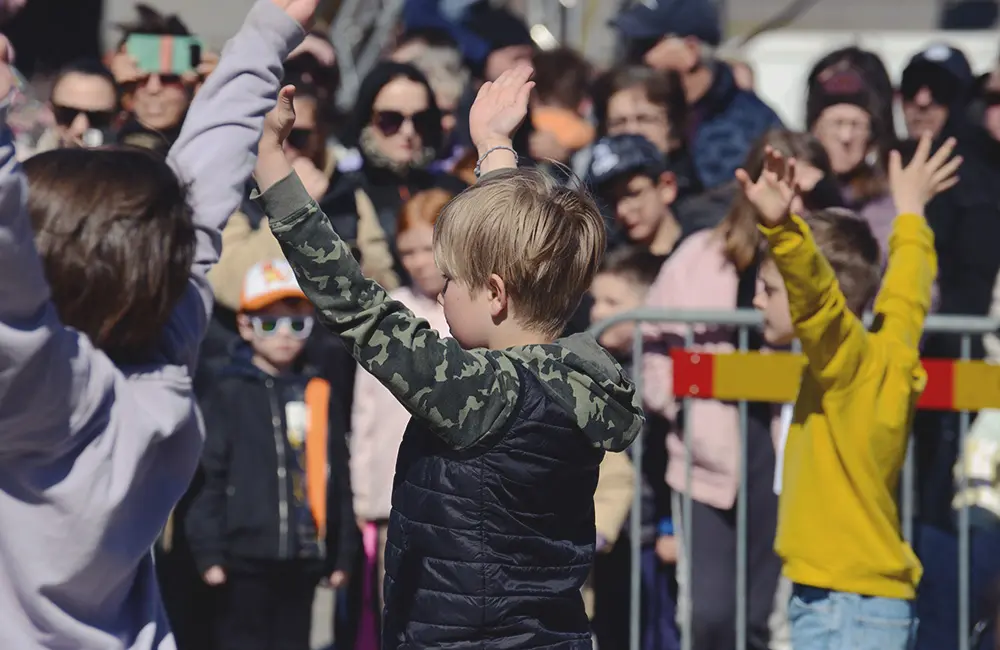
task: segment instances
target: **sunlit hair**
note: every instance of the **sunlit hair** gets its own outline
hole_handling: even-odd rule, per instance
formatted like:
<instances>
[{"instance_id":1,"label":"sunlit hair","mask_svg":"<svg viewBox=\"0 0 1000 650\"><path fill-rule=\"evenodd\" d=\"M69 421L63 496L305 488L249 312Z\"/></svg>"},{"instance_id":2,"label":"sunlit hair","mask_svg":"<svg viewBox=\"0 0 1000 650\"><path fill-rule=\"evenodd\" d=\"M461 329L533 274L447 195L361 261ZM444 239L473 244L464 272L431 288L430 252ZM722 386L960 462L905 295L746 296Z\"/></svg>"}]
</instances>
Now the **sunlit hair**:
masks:
<instances>
[{"instance_id":1,"label":"sunlit hair","mask_svg":"<svg viewBox=\"0 0 1000 650\"><path fill-rule=\"evenodd\" d=\"M456 195L441 188L432 188L417 193L404 203L400 211L397 223L397 235L401 235L414 227L423 226L434 227L443 208Z\"/></svg>"},{"instance_id":2,"label":"sunlit hair","mask_svg":"<svg viewBox=\"0 0 1000 650\"><path fill-rule=\"evenodd\" d=\"M851 311L860 316L874 298L881 281L881 253L879 244L868 222L851 210L840 208L829 208L814 213L805 218L817 246L832 268Z\"/></svg>"},{"instance_id":3,"label":"sunlit hair","mask_svg":"<svg viewBox=\"0 0 1000 650\"><path fill-rule=\"evenodd\" d=\"M755 143L744 163L744 168L752 180L757 181L763 169L766 150L769 146L786 157L793 157L818 169L826 175L831 173L829 161L824 149L817 139L809 134L780 129L772 129L766 133ZM736 196L725 218L716 228L716 233L723 238L726 257L741 271L751 265L761 244L761 236L757 228L758 219L756 209L740 190Z\"/></svg>"},{"instance_id":4,"label":"sunlit hair","mask_svg":"<svg viewBox=\"0 0 1000 650\"><path fill-rule=\"evenodd\" d=\"M492 273L501 278L512 303L514 315L525 327L550 336L558 336L577 308L601 262L606 244L605 224L596 204L583 189L562 186L539 170L521 169L498 172L458 195L441 212L436 226L434 248L437 265L447 279L465 284L475 291L486 287Z\"/></svg>"}]
</instances>

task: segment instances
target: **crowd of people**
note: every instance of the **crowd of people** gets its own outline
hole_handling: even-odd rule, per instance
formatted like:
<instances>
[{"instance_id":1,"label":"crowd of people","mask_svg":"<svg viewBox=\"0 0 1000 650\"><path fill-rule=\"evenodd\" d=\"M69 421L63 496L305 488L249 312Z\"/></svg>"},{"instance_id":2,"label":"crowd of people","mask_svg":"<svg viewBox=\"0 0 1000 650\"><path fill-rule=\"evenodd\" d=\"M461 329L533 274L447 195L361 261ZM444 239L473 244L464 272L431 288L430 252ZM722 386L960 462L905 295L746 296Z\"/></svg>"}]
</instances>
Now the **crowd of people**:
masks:
<instances>
[{"instance_id":1,"label":"crowd of people","mask_svg":"<svg viewBox=\"0 0 1000 650\"><path fill-rule=\"evenodd\" d=\"M857 628L858 648L895 648L888 628L919 619L906 633L920 650L953 648L959 633L955 466L961 456L957 413L918 413L913 423L917 471L913 553L900 552L898 521L865 537L871 551L899 570L860 583L843 577L867 562L841 550L870 530L817 531L816 502L791 501L781 488L818 497L781 466L810 455L781 435L792 420L790 407L750 404L746 448L741 450L738 405L696 399L685 416L672 395L670 349L684 345L685 327L669 323L644 324L645 357L634 360L631 324L605 329L598 342L629 375L642 374L643 431L593 350L570 349L596 378L568 379L580 366L542 356L508 367L492 357L433 356L440 336L472 348L523 345L502 327L507 298L563 341L610 317L643 306L681 310L762 309L767 325L749 338L750 349L784 349L814 315L790 287L784 323L777 297L795 281L790 249L801 216L855 213L861 235L829 215L808 222L852 313L870 309L894 249L926 234L902 215L925 214L937 261L927 306L935 313L985 316L1000 307L1000 67L977 76L958 47L930 43L892 80L877 54L852 46L816 61L807 80L806 131L791 131L754 91L753 62L718 58L722 28L711 0L636 3L613 21L626 45L624 60L600 70L569 48L539 49L521 18L488 2L407 1L394 41L362 82L351 111L336 110L339 76L334 48L322 32L300 32L310 0L261 0L222 56L204 51L184 69L138 60L128 45L133 36L191 37L183 20L144 7L103 61L78 60L45 81L46 101L13 100L8 118L27 181L32 233L14 219L18 197L0 196L0 262L12 284L1 292L2 346L15 368L0 373L0 428L19 433L0 445L0 458L27 458L17 473L0 472L0 510L7 529L31 535L0 534L0 557L24 558L25 575L0 587L0 609L16 600L52 637L14 626L12 647L57 647L60 633L86 647L163 648L167 620L109 642L161 597L178 649L308 648L316 587L336 589L335 648L373 650L383 632L441 647L450 640L440 610L474 618L474 607L454 588L464 562L463 451L496 434L501 412L487 397L525 390L537 410L511 427L543 422L580 467L601 464L593 502L596 549L585 587L589 630L599 650L628 648L631 607L640 608L643 650L679 650L681 611L690 613L693 650L729 650L736 646L737 498L747 490L747 639L750 650L788 648L789 620L842 604L790 582L914 603L911 612L852 604L852 614L883 623ZM538 554L504 576L514 594L527 578L579 560L585 521L555 532L541 514L590 489L587 477L537 461L536 472L561 471L566 483L526 497L533 465L498 462L511 478L488 486L518 503L539 502L507 522ZM1000 529L985 526L972 531L970 626L988 648L1000 599ZM469 113L478 97L497 98L529 63L533 72L526 118L485 138ZM893 152L935 171L930 141L962 157L958 180L900 190L904 167ZM904 446L873 451L888 460L878 483L831 481L829 490L864 492L888 521ZM582 399L603 403L615 432L584 418L579 428L607 452L602 459L574 446L558 409ZM503 206L528 265L503 257L510 244L487 222L463 230L454 219L473 203ZM403 617L382 590L414 581L406 544L441 546ZM302 197L260 159L252 181L253 157L277 95L268 143L301 181ZM708 323L693 330L695 347L724 351L740 346L735 329ZM794 201L770 215L762 178L781 179L794 158ZM635 472L643 476L640 558L631 558L629 513ZM324 276L318 261L343 263L342 247L383 291L349 286L352 268ZM955 335L927 335L918 344L924 357L959 358L964 351ZM476 296L455 295L456 278L472 278L496 294L491 330ZM406 429L414 415L451 448L432 464L416 460L432 436ZM588 231L588 211L569 198L582 182L600 209L601 236ZM493 166L537 167L538 176L478 182ZM893 292L920 292L921 269L884 287L883 308ZM641 602L627 599L631 561L641 562ZM625 429L644 438L643 465L632 466ZM900 413L885 413L887 431L908 427L905 398L896 396ZM297 201L326 216L336 238L298 213ZM74 459L27 470L50 447ZM44 522L16 503L36 498L49 505ZM543 460L548 452L539 442L509 452ZM152 546L137 578L125 570L125 557L139 557ZM102 607L128 601L114 621L97 621ZM439 404L425 394L437 382L455 392ZM988 358L990 338L972 341L972 358ZM853 423L877 419L875 412L852 405ZM691 521L681 521L680 496L692 497ZM391 320L397 304L424 321ZM526 592L525 607L559 606ZM541 213L579 220L539 226ZM60 390L71 394L69 406L47 404ZM497 615L519 619L517 606L506 603ZM79 553L65 553L65 537L80 539ZM575 641L547 627L549 643ZM515 643L523 621L503 631ZM573 247L557 248L571 226ZM684 549L682 528L697 541Z\"/></svg>"}]
</instances>

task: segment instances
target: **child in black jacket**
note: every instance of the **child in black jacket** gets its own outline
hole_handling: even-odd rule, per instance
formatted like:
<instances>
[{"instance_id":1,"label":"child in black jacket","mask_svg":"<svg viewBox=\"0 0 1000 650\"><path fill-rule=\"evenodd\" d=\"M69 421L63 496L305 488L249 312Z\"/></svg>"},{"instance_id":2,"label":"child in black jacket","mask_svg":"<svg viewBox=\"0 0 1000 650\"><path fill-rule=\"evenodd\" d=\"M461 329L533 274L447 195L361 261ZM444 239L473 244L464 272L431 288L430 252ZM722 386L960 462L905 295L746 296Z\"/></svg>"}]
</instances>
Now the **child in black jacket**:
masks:
<instances>
[{"instance_id":1,"label":"child in black jacket","mask_svg":"<svg viewBox=\"0 0 1000 650\"><path fill-rule=\"evenodd\" d=\"M300 357L313 325L313 311L284 260L275 260L253 266L244 283L238 323L242 338L249 344L249 355L235 350L231 365L222 372L202 404L207 436L202 462L205 484L192 503L187 520L190 543L200 573L208 585L225 586L217 629L217 647L221 650L308 650L312 601L316 586L325 577L334 588L346 583L349 566L359 546L359 533L354 520L346 444L348 410L339 403L338 391L303 367Z\"/></svg>"}]
</instances>

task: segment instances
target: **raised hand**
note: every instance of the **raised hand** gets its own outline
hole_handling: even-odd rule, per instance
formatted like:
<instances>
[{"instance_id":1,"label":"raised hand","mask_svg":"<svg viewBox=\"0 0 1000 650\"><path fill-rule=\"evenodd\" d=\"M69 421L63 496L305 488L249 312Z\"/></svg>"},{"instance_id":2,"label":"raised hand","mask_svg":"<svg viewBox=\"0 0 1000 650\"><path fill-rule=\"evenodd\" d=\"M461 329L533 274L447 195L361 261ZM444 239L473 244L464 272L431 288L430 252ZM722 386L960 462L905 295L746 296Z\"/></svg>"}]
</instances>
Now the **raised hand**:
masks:
<instances>
[{"instance_id":1,"label":"raised hand","mask_svg":"<svg viewBox=\"0 0 1000 650\"><path fill-rule=\"evenodd\" d=\"M275 107L266 115L260 145L261 149L270 148L282 148L293 127L296 116L293 103L295 92L295 86L287 85L280 89Z\"/></svg>"},{"instance_id":2,"label":"raised hand","mask_svg":"<svg viewBox=\"0 0 1000 650\"><path fill-rule=\"evenodd\" d=\"M308 29L312 22L320 0L272 0L272 2L284 11L290 17L298 22L304 29Z\"/></svg>"},{"instance_id":3,"label":"raised hand","mask_svg":"<svg viewBox=\"0 0 1000 650\"><path fill-rule=\"evenodd\" d=\"M744 169L737 169L736 176L744 193L756 209L760 223L767 227L774 227L784 222L788 217L791 204L798 191L795 175L796 162L794 158L786 158L779 152L769 146L765 149L765 165L759 177L755 183Z\"/></svg>"},{"instance_id":4,"label":"raised hand","mask_svg":"<svg viewBox=\"0 0 1000 650\"><path fill-rule=\"evenodd\" d=\"M530 93L534 86L534 82L529 81L533 73L531 66L521 65L500 75L496 81L484 83L480 89L470 112L470 133L473 143L482 155L486 149L495 146L509 146L513 135L526 117Z\"/></svg>"},{"instance_id":5,"label":"raised hand","mask_svg":"<svg viewBox=\"0 0 1000 650\"><path fill-rule=\"evenodd\" d=\"M904 169L899 151L892 151L889 160L889 182L896 209L898 214L911 213L923 215L926 204L937 194L954 186L958 181L956 173L963 160L960 156L951 157L956 143L954 138L950 138L931 156L932 137L926 133L920 139L915 153L909 164Z\"/></svg>"},{"instance_id":6,"label":"raised hand","mask_svg":"<svg viewBox=\"0 0 1000 650\"><path fill-rule=\"evenodd\" d=\"M258 148L258 155L254 175L259 190L263 192L293 172L293 168L286 157L283 146L295 122L295 114L293 102L295 87L290 85L281 88L274 108L266 115Z\"/></svg>"}]
</instances>

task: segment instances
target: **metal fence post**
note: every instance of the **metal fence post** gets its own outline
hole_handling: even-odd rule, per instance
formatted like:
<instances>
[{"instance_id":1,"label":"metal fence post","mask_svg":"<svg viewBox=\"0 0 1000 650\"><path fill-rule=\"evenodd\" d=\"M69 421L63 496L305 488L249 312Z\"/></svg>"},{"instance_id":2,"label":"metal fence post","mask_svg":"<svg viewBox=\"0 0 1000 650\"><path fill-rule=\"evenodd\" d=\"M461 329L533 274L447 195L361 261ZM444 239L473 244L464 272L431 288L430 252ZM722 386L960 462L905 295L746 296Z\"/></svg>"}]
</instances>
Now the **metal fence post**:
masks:
<instances>
[{"instance_id":1,"label":"metal fence post","mask_svg":"<svg viewBox=\"0 0 1000 650\"><path fill-rule=\"evenodd\" d=\"M968 506L963 498L959 513L959 549L958 586L959 650L969 650L970 602L970 520ZM959 426L958 447L959 459L964 451L970 423L970 413L962 410L959 414ZM971 356L971 339L968 333L962 335L960 350L961 360L968 360ZM957 463L959 475L959 492L964 494L968 487L968 479L963 462Z\"/></svg>"},{"instance_id":2,"label":"metal fence post","mask_svg":"<svg viewBox=\"0 0 1000 650\"><path fill-rule=\"evenodd\" d=\"M747 616L748 572L747 560L748 546L747 534L748 528L748 473L749 419L747 400L741 400L738 405L740 440L739 482L737 508L737 533L736 618L735 625L736 649L747 650ZM740 326L738 336L739 352L746 352L748 348L748 326Z\"/></svg>"},{"instance_id":3,"label":"metal fence post","mask_svg":"<svg viewBox=\"0 0 1000 650\"><path fill-rule=\"evenodd\" d=\"M630 540L631 560L629 626L630 650L640 650L641 634L641 563L642 507L644 476L642 471L646 431L642 430L632 444L632 460L634 471L634 489L630 519ZM641 396L643 391L642 372L643 345L641 325L637 320L634 327L632 351L634 367L638 368L633 377L635 391Z\"/></svg>"}]
</instances>

